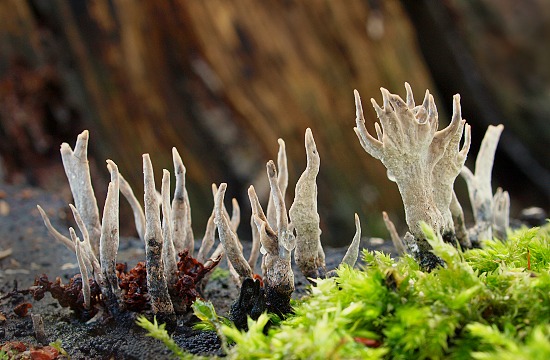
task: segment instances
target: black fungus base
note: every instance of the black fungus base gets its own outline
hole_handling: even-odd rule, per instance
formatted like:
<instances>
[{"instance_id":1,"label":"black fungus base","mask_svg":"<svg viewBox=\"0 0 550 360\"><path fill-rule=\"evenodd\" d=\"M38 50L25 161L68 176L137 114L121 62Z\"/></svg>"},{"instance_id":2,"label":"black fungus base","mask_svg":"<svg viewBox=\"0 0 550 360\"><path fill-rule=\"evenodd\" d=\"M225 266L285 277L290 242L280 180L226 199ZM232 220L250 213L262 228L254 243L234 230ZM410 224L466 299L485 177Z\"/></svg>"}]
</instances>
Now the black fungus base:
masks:
<instances>
[{"instance_id":1,"label":"black fungus base","mask_svg":"<svg viewBox=\"0 0 550 360\"><path fill-rule=\"evenodd\" d=\"M413 255L415 259L419 264L422 269L429 272L433 270L439 266L445 266L445 262L440 258L434 254L433 255L432 249L428 242L424 239L415 239L419 249L419 252Z\"/></svg>"}]
</instances>

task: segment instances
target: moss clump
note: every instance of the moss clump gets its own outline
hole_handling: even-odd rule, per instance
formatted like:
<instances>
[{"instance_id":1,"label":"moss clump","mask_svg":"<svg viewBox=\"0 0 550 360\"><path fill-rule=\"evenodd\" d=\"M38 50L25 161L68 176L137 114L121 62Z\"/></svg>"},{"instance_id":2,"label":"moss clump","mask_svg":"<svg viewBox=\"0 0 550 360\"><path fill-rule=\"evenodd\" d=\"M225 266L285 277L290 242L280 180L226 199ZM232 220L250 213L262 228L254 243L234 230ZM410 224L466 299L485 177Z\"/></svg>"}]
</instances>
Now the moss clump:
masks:
<instances>
[{"instance_id":1,"label":"moss clump","mask_svg":"<svg viewBox=\"0 0 550 360\"><path fill-rule=\"evenodd\" d=\"M437 359L441 358L462 359L550 358L550 224L542 228L524 229L510 233L508 242L486 241L483 249L462 252L445 243L432 232L425 230L434 253L446 262L446 266L438 268L429 273L423 272L410 255L395 260L384 254L365 251L363 255L368 265L364 269L356 270L346 266L339 267L336 278L317 280L317 286L312 288L309 296L295 304L295 313L277 325L266 328L269 318L264 314L256 321L249 321L249 329L246 333L225 325L222 332L236 344L228 355L233 358L312 359L318 358L361 359Z\"/></svg>"}]
</instances>

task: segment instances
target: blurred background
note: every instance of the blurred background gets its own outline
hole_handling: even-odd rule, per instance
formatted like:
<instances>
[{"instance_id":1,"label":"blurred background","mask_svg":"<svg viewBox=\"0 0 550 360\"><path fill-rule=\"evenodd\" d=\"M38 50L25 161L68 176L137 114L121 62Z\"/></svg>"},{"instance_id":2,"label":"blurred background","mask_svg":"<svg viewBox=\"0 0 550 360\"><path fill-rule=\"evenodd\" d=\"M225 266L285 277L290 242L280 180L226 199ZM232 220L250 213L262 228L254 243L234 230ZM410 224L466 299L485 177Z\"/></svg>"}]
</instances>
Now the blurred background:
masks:
<instances>
[{"instance_id":1,"label":"blurred background","mask_svg":"<svg viewBox=\"0 0 550 360\"><path fill-rule=\"evenodd\" d=\"M472 125L473 140L467 165L472 168L482 138L489 123L506 125L497 152L492 185L510 191L513 217L524 207L537 206L549 210L550 196L550 2L543 0L424 1L418 0L306 0L300 1L206 0L96 0L84 1L0 0L0 176L3 182L33 186L70 195L58 152L61 141L73 145L80 131L89 128L92 175L98 201L103 204L108 178L104 159L113 159L139 196L143 192L141 153L150 153L159 183L163 167L172 170L171 147L177 147L187 168L187 185L191 200L195 234L200 237L213 205L210 183L228 182L228 197L237 197L244 211L241 237L247 238L249 208L246 190L253 183L266 204L268 189L264 163L276 157L279 137L286 141L290 169L288 203L293 197L295 182L305 167L304 130L311 127L321 156L321 171L318 178L322 239L327 245L348 244L353 235L353 212L359 213L366 235L388 238L379 213L385 209L404 233L404 212L396 185L388 180L383 165L362 150L354 132L355 115L353 88L362 95L368 129L374 132L375 115L368 98L381 99L380 86L404 96L404 81L410 82L419 103L427 87L435 95L441 126L449 123L453 94L461 93L463 117ZM460 201L467 212L470 208L463 179L455 181ZM122 224L131 234L133 221L127 208L122 209L128 215Z\"/></svg>"}]
</instances>

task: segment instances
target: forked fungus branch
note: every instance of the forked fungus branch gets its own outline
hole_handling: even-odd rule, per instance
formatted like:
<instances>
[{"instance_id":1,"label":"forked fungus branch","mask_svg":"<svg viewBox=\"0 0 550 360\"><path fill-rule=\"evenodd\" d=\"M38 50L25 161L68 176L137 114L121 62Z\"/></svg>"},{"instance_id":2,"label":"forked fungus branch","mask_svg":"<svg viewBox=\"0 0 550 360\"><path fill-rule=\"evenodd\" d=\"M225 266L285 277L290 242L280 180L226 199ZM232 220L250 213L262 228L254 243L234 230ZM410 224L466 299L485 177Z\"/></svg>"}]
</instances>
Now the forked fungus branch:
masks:
<instances>
[{"instance_id":1,"label":"forked fungus branch","mask_svg":"<svg viewBox=\"0 0 550 360\"><path fill-rule=\"evenodd\" d=\"M356 117L355 131L364 150L372 156L378 159L386 166L389 179L396 182L404 203L406 219L411 235L404 238L410 252L414 253L423 267L429 270L442 263L431 253L420 224L424 222L441 235L448 242L468 248L472 246L471 236L475 244L479 244L479 238L491 238L490 228L496 222L501 234L508 225L509 198L499 191L493 200L490 177L494 154L502 126L489 128L476 164L476 175L472 174L464 165L471 141L471 127L462 119L459 94L453 97L453 113L450 125L438 131L438 114L433 97L427 90L422 105L416 106L411 88L406 82L406 101L382 87L383 107L379 106L375 100L370 99L381 124L375 123L376 137L371 136L367 130L359 92L355 91ZM463 212L454 192L454 181L461 172L468 184L471 201L476 219L476 227L468 233L465 228ZM390 219L384 212L384 220L399 253L405 252L407 248L398 235ZM493 208L497 209L498 216L493 217ZM460 143L464 133L464 141L461 148ZM411 236L416 240L411 243Z\"/></svg>"}]
</instances>

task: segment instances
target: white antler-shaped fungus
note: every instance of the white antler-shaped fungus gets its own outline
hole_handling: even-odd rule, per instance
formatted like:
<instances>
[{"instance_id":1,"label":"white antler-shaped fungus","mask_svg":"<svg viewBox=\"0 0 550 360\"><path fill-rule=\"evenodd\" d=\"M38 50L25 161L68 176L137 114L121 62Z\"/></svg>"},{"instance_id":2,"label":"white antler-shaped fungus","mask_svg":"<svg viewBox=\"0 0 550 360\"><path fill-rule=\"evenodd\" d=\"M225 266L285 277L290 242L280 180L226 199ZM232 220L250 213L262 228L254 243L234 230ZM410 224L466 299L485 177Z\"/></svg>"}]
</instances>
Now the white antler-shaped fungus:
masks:
<instances>
[{"instance_id":1,"label":"white antler-shaped fungus","mask_svg":"<svg viewBox=\"0 0 550 360\"><path fill-rule=\"evenodd\" d=\"M71 204L69 204L70 209L72 210L73 216L82 236L82 241L80 245L82 254L84 255L84 259L86 263L87 268L92 271L95 280L99 285L101 289L102 293L106 293L106 286L99 261L96 256L93 252L91 246L88 232L82 219L75 206Z\"/></svg>"},{"instance_id":2,"label":"white antler-shaped fungus","mask_svg":"<svg viewBox=\"0 0 550 360\"><path fill-rule=\"evenodd\" d=\"M223 245L227 257L235 269L240 278L243 279L247 277L252 277L252 270L243 256L241 247L237 236L231 227L230 221L228 217L224 212L224 205L223 207L224 196L227 188L227 184L221 183L218 189L215 200L215 222L217 225L220 240Z\"/></svg>"},{"instance_id":3,"label":"white antler-shaped fungus","mask_svg":"<svg viewBox=\"0 0 550 360\"><path fill-rule=\"evenodd\" d=\"M276 232L271 228L260 204L253 185L249 187L248 193L252 209L252 215L258 230L263 253L262 266L265 284L266 304L269 310L278 314L287 314L290 310L290 299L291 295L294 290L294 275L291 264L291 252L295 245L295 240L293 235L288 226L287 210L278 185L277 174L274 163L270 160L267 164L267 169L276 215L276 221L278 228Z\"/></svg>"},{"instance_id":4,"label":"white antler-shaped fungus","mask_svg":"<svg viewBox=\"0 0 550 360\"><path fill-rule=\"evenodd\" d=\"M197 256L197 261L204 263L208 258L208 254L212 248L215 242L215 234L217 227L215 219L216 213L215 203L218 190L218 186L214 183L211 185L214 204L212 212L208 220L205 232ZM234 207L233 211L234 213L230 222L233 229L235 233L237 229L238 223L234 226L237 219L237 212L240 222L240 209L237 211ZM210 257L213 259L224 255L223 245L220 243ZM226 217L229 217L224 205L223 212ZM236 199L233 205L235 207Z\"/></svg>"},{"instance_id":5,"label":"white antler-shaped fungus","mask_svg":"<svg viewBox=\"0 0 550 360\"><path fill-rule=\"evenodd\" d=\"M385 211L381 214L383 214L383 219L386 227L389 233L390 233L390 237L395 248L398 254L398 255L402 256L406 254L407 250L403 241L400 237L396 229L394 224L391 220L386 212Z\"/></svg>"},{"instance_id":6,"label":"white antler-shaped fungus","mask_svg":"<svg viewBox=\"0 0 550 360\"><path fill-rule=\"evenodd\" d=\"M87 151L89 135L88 130L84 130L77 138L74 152L67 143L63 143L60 150L62 158L63 164L73 197L75 205L82 217L90 236L92 248L97 255L99 252L99 243L101 234L101 230L99 214L97 203L91 181L89 165L87 157Z\"/></svg>"},{"instance_id":7,"label":"white antler-shaped fungus","mask_svg":"<svg viewBox=\"0 0 550 360\"><path fill-rule=\"evenodd\" d=\"M191 212L188 194L185 181L186 169L175 146L172 150L174 169L176 179L176 183L173 202L172 200L172 223L173 239L176 251L179 252L187 248L191 257L194 251L194 238L191 219Z\"/></svg>"},{"instance_id":8,"label":"white antler-shaped fungus","mask_svg":"<svg viewBox=\"0 0 550 360\"><path fill-rule=\"evenodd\" d=\"M460 96L456 94L453 98L453 112L451 124L446 128L436 133L432 142L431 147L432 152L440 152L444 154L435 165L433 172L432 186L434 193L434 198L436 205L441 213L443 218L443 237L455 235L455 229L452 212L450 208L454 191L454 183L462 168L466 159L471 143L471 127L461 117ZM465 139L462 149L459 147L463 132Z\"/></svg>"},{"instance_id":9,"label":"white antler-shaped fungus","mask_svg":"<svg viewBox=\"0 0 550 360\"><path fill-rule=\"evenodd\" d=\"M100 262L102 273L106 282L107 294L106 293L108 307L116 312L115 308L118 308L118 300L120 297L120 290L116 273L116 260L119 244L119 175L118 168L114 162L107 160L107 166L111 174L111 181L109 185L103 213L100 241Z\"/></svg>"},{"instance_id":10,"label":"white antler-shaped fungus","mask_svg":"<svg viewBox=\"0 0 550 360\"><path fill-rule=\"evenodd\" d=\"M76 256L77 258L82 281L82 289L84 300L84 305L85 309L90 309L91 305L91 291L89 282L88 269L86 263L85 256L82 250L82 244L80 240L76 235L74 229L70 226L69 230L71 238L75 244Z\"/></svg>"},{"instance_id":11,"label":"white antler-shaped fungus","mask_svg":"<svg viewBox=\"0 0 550 360\"><path fill-rule=\"evenodd\" d=\"M430 270L440 262L429 250L420 223L424 222L440 234L445 235L445 240L454 242L455 234L453 216L450 208L453 194L453 186L455 179L463 165L470 146L470 128L461 117L460 104L460 97L455 95L453 103L453 116L449 126L438 131L438 114L433 97L427 90L422 105L416 106L410 86L406 83L406 103L398 95L392 94L382 87L383 107L379 106L374 99L370 99L382 126L375 122L377 139L371 136L367 130L359 93L354 90L356 109L356 125L354 129L364 150L384 164L388 171L388 177L397 183L404 205L406 218L410 231L418 243L421 264ZM465 131L465 140L462 149L458 146Z\"/></svg>"},{"instance_id":12,"label":"white antler-shaped fungus","mask_svg":"<svg viewBox=\"0 0 550 360\"><path fill-rule=\"evenodd\" d=\"M493 209L492 207L493 217L492 226L493 228L494 236L502 240L507 240L507 230L509 226L510 198L508 192L503 190L499 187L496 192L493 198Z\"/></svg>"},{"instance_id":13,"label":"white antler-shaped fungus","mask_svg":"<svg viewBox=\"0 0 550 360\"><path fill-rule=\"evenodd\" d=\"M37 205L37 209L38 209L42 219L48 231L52 237L58 241L66 246L70 251L75 252L75 246L73 242L68 238L55 229L52 225L46 213L43 208L39 205Z\"/></svg>"},{"instance_id":14,"label":"white antler-shaped fungus","mask_svg":"<svg viewBox=\"0 0 550 360\"><path fill-rule=\"evenodd\" d=\"M465 165L462 169L461 174L466 182L468 188L470 200L475 220L475 227L469 231L473 242L478 243L483 239L492 239L493 210L493 195L491 183L491 175L496 149L503 129L503 125L494 126L490 125L487 130L482 142L475 164L475 173L472 173Z\"/></svg>"},{"instance_id":15,"label":"white antler-shaped fungus","mask_svg":"<svg viewBox=\"0 0 550 360\"><path fill-rule=\"evenodd\" d=\"M354 214L355 223L356 231L353 239L340 264L346 264L352 267L356 264L358 256L361 237L361 229L360 220L358 214Z\"/></svg>"},{"instance_id":16,"label":"white antler-shaped fungus","mask_svg":"<svg viewBox=\"0 0 550 360\"><path fill-rule=\"evenodd\" d=\"M286 191L288 184L288 167L287 162L286 147L285 143L283 139L278 139L279 148L277 160L278 176L277 178L278 186L284 200ZM269 196L267 208L266 210L268 222L272 229L276 231L277 229L277 216L272 196Z\"/></svg>"},{"instance_id":17,"label":"white antler-shaped fungus","mask_svg":"<svg viewBox=\"0 0 550 360\"><path fill-rule=\"evenodd\" d=\"M383 107L379 106L374 99L370 99L382 126L375 124L377 139L373 138L367 131L359 93L355 90L356 114L356 126L355 131L363 148L374 157L381 160L386 167L391 178L397 183L405 208L406 219L412 234L419 240L424 237L419 224L423 221L441 233L452 221L449 210L452 194L452 185L469 149L469 128L461 118L460 111L459 97L455 95L451 125L437 132L438 116L433 96L427 91L422 105L415 106L411 87L406 83L407 97L406 103L397 95L391 94L382 87ZM466 130L466 139L463 148L458 152L458 147L464 126Z\"/></svg>"},{"instance_id":18,"label":"white antler-shaped fungus","mask_svg":"<svg viewBox=\"0 0 550 360\"><path fill-rule=\"evenodd\" d=\"M143 154L144 192L145 214L146 220L145 243L146 252L147 284L148 291L150 295L153 313L171 320L175 314L172 302L169 295L166 279L164 273L164 269L162 257L162 252L163 242L158 200L155 186L153 170L150 158L148 154Z\"/></svg>"},{"instance_id":19,"label":"white antler-shaped fungus","mask_svg":"<svg viewBox=\"0 0 550 360\"><path fill-rule=\"evenodd\" d=\"M71 187L76 206L69 205L82 235L82 242L76 235L74 229L69 229L71 239L54 229L44 210L38 206L40 214L48 230L53 236L76 254L84 283L83 290L86 309L90 306L90 292L88 272L92 273L95 281L100 288L103 300L112 315L117 315L120 305L123 301L116 269L116 260L119 244L119 212L120 192L127 199L132 209L139 237L145 242L146 255L147 288L153 312L171 323L176 319L170 291L178 299L180 289L175 289L179 280L176 253L174 242L180 238L182 250L187 249L192 252L193 242L188 195L185 186L185 169L177 151L173 149L174 164L176 176L176 189L173 202L170 202L170 173L164 169L160 195L155 188L152 165L148 154L143 155L145 213L127 181L123 178L114 162L107 159L107 166L111 177L101 223L99 221L96 200L91 186L87 155L88 132L84 131L78 138L74 152L65 142L61 148L64 165ZM213 244L215 224L213 218L205 242L201 247L200 252L204 266L196 281L204 281L206 273L216 266L223 254L223 247L219 246L210 259L205 259ZM234 198L233 207L232 226L236 229L240 221L240 208ZM97 241L97 249L92 248ZM162 212L162 225L159 217ZM198 286L198 282L189 286Z\"/></svg>"},{"instance_id":20,"label":"white antler-shaped fungus","mask_svg":"<svg viewBox=\"0 0 550 360\"><path fill-rule=\"evenodd\" d=\"M172 211L170 203L170 172L164 168L163 173L161 189L162 203L162 235L163 239L162 256L164 264L164 274L170 291L177 282L177 263L176 254L173 242L172 215Z\"/></svg>"},{"instance_id":21,"label":"white antler-shaped fungus","mask_svg":"<svg viewBox=\"0 0 550 360\"><path fill-rule=\"evenodd\" d=\"M307 159L307 164L306 168L296 183L295 196L292 206L290 207L289 214L292 225L296 230L296 245L295 256L296 262L303 274L308 278L314 278L323 277L326 273L324 253L322 248L320 239L321 231L319 227L320 219L317 210L317 188L316 179L319 171L320 163L320 159L311 130L308 127L305 134L305 144Z\"/></svg>"}]
</instances>

